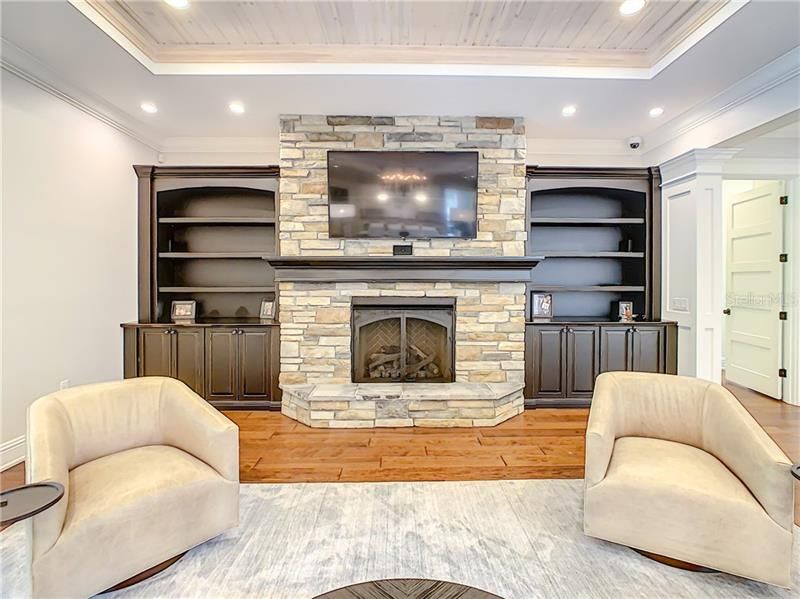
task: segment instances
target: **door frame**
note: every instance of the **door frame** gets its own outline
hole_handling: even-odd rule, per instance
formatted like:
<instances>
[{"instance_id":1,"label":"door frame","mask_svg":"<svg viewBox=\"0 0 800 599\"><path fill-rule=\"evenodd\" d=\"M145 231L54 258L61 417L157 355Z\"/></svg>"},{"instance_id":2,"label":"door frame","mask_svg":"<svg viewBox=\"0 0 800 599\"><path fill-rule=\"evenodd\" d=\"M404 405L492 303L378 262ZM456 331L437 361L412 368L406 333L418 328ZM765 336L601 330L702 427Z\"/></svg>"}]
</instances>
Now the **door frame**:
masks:
<instances>
[{"instance_id":1,"label":"door frame","mask_svg":"<svg viewBox=\"0 0 800 599\"><path fill-rule=\"evenodd\" d=\"M784 181L784 193L790 198L784 213L784 251L790 256L784 271L784 309L787 313L787 320L784 326L782 356L783 354L783 367L788 370L783 386L783 402L800 406L800 329L800 307L795 299L800 291L800 242L797 238L800 233L798 225L800 196L800 172L770 172L768 168L762 170L763 164L738 166L734 160L730 169L723 174L723 181L740 181L745 180L769 182ZM727 231L727 221L720 229L723 241ZM723 279L723 299L727 281ZM725 344L724 335L720 342Z\"/></svg>"}]
</instances>

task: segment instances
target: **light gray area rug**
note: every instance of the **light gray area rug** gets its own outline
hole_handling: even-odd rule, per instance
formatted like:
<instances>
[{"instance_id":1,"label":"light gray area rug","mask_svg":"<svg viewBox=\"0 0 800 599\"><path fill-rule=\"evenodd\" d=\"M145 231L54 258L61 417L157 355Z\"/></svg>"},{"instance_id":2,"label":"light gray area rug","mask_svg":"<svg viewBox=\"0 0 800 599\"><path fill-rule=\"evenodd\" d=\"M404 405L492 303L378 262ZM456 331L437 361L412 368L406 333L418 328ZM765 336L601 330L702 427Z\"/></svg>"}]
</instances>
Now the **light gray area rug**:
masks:
<instances>
[{"instance_id":1,"label":"light gray area rug","mask_svg":"<svg viewBox=\"0 0 800 599\"><path fill-rule=\"evenodd\" d=\"M200 598L244 597L306 599L327 591L363 581L390 578L424 578L452 581L489 591L508 599L561 598L671 598L798 597L800 578L796 570L792 592L722 574L690 573L659 564L625 548L582 535L582 480L532 480L524 481L454 482L411 483L245 484L241 486L241 527L193 550L170 569L148 581L106 597L115 599L183 597ZM18 523L0 534L0 594L5 598L28 596L24 523ZM800 564L796 545L795 563Z\"/></svg>"}]
</instances>

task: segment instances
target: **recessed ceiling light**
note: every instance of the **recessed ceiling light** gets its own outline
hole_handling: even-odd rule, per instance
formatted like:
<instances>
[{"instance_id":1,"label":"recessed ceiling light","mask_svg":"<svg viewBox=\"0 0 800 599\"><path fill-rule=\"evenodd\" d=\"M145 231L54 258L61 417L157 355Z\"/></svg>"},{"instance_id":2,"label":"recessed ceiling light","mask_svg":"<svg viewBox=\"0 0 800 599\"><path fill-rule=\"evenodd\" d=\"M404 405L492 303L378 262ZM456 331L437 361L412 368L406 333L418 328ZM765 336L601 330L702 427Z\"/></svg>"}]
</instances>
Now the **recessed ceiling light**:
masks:
<instances>
[{"instance_id":1,"label":"recessed ceiling light","mask_svg":"<svg viewBox=\"0 0 800 599\"><path fill-rule=\"evenodd\" d=\"M646 3L646 0L624 0L619 8L619 12L624 16L630 16L635 14L642 10Z\"/></svg>"},{"instance_id":2,"label":"recessed ceiling light","mask_svg":"<svg viewBox=\"0 0 800 599\"><path fill-rule=\"evenodd\" d=\"M164 0L167 4L174 8L182 10L189 7L189 0Z\"/></svg>"},{"instance_id":3,"label":"recessed ceiling light","mask_svg":"<svg viewBox=\"0 0 800 599\"><path fill-rule=\"evenodd\" d=\"M242 114L245 112L245 108L242 102L238 101L234 101L229 104L229 109L232 113L237 114Z\"/></svg>"},{"instance_id":4,"label":"recessed ceiling light","mask_svg":"<svg viewBox=\"0 0 800 599\"><path fill-rule=\"evenodd\" d=\"M157 106L154 103L150 102L143 102L140 106L141 109L145 112L151 114L156 113L158 110Z\"/></svg>"},{"instance_id":5,"label":"recessed ceiling light","mask_svg":"<svg viewBox=\"0 0 800 599\"><path fill-rule=\"evenodd\" d=\"M569 117L573 116L576 112L576 110L577 110L575 105L568 105L564 107L563 107L561 113L562 111L562 116Z\"/></svg>"},{"instance_id":6,"label":"recessed ceiling light","mask_svg":"<svg viewBox=\"0 0 800 599\"><path fill-rule=\"evenodd\" d=\"M649 117L656 118L662 115L664 111L665 110L661 107L655 107L649 110Z\"/></svg>"}]
</instances>

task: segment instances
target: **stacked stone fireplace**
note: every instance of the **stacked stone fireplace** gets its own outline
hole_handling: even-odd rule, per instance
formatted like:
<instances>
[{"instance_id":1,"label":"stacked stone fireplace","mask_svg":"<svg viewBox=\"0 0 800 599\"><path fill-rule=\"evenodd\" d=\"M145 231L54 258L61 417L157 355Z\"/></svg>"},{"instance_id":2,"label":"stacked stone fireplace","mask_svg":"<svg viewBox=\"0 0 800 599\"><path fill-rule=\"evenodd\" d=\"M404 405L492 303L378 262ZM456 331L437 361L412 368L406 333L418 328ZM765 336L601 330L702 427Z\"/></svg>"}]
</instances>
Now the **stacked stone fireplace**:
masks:
<instances>
[{"instance_id":1,"label":"stacked stone fireplace","mask_svg":"<svg viewBox=\"0 0 800 599\"><path fill-rule=\"evenodd\" d=\"M521 118L454 117L391 117L290 115L281 117L281 168L279 214L280 255L291 261L381 257L405 266L394 272L346 269L329 266L301 271L277 268L278 310L281 327L281 380L284 413L309 425L322 427L379 426L478 426L495 424L523 410L525 281L518 276L482 276L461 265L457 273L448 267L446 260L505 259L523 256L527 230L525 219L525 132ZM413 240L414 257L390 258L397 240L332 239L328 238L327 151L340 149L478 151L478 234L475 240L447 239ZM410 267L428 260L445 260L436 275Z\"/></svg>"}]
</instances>

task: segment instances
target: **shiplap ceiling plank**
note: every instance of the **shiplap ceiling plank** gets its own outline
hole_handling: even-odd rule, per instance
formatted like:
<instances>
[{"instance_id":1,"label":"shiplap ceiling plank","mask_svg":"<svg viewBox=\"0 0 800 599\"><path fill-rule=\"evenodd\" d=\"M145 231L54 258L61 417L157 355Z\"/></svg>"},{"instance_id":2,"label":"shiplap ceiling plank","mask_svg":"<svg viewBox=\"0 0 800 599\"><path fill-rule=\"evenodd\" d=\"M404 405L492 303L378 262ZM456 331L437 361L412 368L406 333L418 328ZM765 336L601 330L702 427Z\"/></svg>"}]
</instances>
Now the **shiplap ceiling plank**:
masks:
<instances>
[{"instance_id":1,"label":"shiplap ceiling plank","mask_svg":"<svg viewBox=\"0 0 800 599\"><path fill-rule=\"evenodd\" d=\"M530 61L562 60L574 65L596 66L602 63L636 66L654 64L731 0L651 0L639 14L624 18L618 13L618 1L586 0L537 1L525 0L435 0L426 1L368 0L253 1L193 0L187 10L176 10L161 0L86 0L90 5L155 62L186 61L190 62L263 61L294 56L296 60L334 60L338 52L344 57L379 55L384 61L394 47L399 62L408 61L414 49L441 49L446 56L480 56L480 51L512 61L516 55Z\"/></svg>"}]
</instances>

